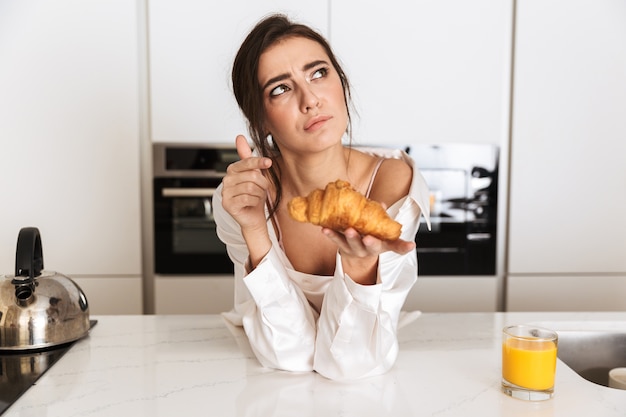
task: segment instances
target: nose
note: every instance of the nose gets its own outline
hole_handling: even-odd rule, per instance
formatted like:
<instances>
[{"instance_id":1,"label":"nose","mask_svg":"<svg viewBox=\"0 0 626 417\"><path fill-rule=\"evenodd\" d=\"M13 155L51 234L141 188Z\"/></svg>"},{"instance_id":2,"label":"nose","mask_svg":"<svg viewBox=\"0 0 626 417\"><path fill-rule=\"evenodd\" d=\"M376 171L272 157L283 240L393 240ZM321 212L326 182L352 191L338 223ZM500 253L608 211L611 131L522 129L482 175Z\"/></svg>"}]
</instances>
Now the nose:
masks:
<instances>
[{"instance_id":1,"label":"nose","mask_svg":"<svg viewBox=\"0 0 626 417\"><path fill-rule=\"evenodd\" d=\"M309 84L305 84L300 90L300 95L301 111L305 113L316 107L319 107L320 103L319 97L317 95L313 90Z\"/></svg>"}]
</instances>

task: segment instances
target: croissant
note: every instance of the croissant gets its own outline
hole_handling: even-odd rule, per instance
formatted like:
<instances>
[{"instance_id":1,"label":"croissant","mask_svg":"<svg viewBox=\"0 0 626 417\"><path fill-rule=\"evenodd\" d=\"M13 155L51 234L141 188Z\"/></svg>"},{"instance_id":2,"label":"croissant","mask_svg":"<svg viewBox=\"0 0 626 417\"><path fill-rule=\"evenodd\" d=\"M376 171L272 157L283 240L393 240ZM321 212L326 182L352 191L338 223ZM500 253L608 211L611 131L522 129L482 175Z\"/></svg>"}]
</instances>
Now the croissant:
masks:
<instances>
[{"instance_id":1,"label":"croissant","mask_svg":"<svg viewBox=\"0 0 626 417\"><path fill-rule=\"evenodd\" d=\"M383 240L397 240L401 233L401 224L389 217L380 203L370 200L352 188L349 182L337 180L328 184L324 190L318 189L314 190L307 196L296 197L287 203L290 216L297 221L310 223L335 230L342 231L351 227L363 235L371 235Z\"/></svg>"}]
</instances>

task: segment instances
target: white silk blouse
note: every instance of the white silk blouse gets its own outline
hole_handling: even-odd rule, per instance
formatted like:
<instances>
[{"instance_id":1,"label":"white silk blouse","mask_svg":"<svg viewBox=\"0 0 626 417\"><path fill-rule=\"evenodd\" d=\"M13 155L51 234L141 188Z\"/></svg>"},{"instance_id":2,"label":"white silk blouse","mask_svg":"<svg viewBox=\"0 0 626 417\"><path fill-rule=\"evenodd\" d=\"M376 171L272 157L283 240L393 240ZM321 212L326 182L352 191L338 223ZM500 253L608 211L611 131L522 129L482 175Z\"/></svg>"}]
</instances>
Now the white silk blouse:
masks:
<instances>
[{"instance_id":1,"label":"white silk blouse","mask_svg":"<svg viewBox=\"0 0 626 417\"><path fill-rule=\"evenodd\" d=\"M331 276L310 275L296 271L279 244L278 237L269 219L267 225L272 247L254 270L248 272L247 265L249 254L238 223L222 208L221 184L213 197L213 210L219 238L225 243L229 256L234 264L235 297L233 310L222 315L234 325L243 326L253 351L262 365L266 367L292 371L315 371L328 378L338 380L350 380L384 373L394 365L398 351L397 332L399 316L407 295L417 279L417 258L415 250L403 255L392 252L382 253L379 257L377 285L359 285L343 272L341 258L337 252L335 273ZM413 160L404 151L378 148L358 148L364 152L386 158L397 158L406 161L414 171L409 194L387 209L387 213L402 225L401 240L414 241L422 213L429 227L429 190Z\"/></svg>"}]
</instances>

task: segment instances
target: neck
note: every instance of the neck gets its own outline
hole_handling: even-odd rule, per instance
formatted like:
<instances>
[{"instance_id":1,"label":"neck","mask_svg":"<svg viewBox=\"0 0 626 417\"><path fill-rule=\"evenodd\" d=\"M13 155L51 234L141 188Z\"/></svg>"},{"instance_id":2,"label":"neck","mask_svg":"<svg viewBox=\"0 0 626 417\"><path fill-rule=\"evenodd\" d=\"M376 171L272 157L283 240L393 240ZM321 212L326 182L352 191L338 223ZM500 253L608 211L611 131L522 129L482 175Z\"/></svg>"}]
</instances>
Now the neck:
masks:
<instances>
[{"instance_id":1,"label":"neck","mask_svg":"<svg viewBox=\"0 0 626 417\"><path fill-rule=\"evenodd\" d=\"M349 162L351 149L342 147L339 153L336 148L324 152L303 156L283 155L281 162L283 196L292 197L306 195L314 189L318 188L324 189L327 184L338 179L349 180Z\"/></svg>"}]
</instances>

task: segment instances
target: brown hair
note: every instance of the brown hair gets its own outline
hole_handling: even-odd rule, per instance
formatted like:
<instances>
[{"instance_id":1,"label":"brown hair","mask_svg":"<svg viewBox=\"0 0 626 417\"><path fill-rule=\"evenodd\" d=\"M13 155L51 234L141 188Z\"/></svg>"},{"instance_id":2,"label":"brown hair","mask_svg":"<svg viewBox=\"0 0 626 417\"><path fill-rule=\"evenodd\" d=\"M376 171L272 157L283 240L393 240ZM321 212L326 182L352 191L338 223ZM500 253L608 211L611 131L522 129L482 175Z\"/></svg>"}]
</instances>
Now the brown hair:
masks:
<instances>
[{"instance_id":1,"label":"brown hair","mask_svg":"<svg viewBox=\"0 0 626 417\"><path fill-rule=\"evenodd\" d=\"M350 91L349 83L345 74L326 39L313 29L305 25L293 22L286 16L282 14L273 14L261 20L251 31L245 39L235 57L232 72L232 79L234 95L240 108L247 120L249 133L259 155L273 159L280 154L279 148L268 140L268 132L264 131L265 115L262 90L258 80L258 73L259 59L263 52L278 41L290 37L303 37L314 41L321 45L330 59L332 65L339 75L344 92L344 98L348 114L348 124L346 132L351 135L351 121L349 109ZM276 196L270 207L270 216L276 209L281 199L282 194L280 184L280 171L277 164L273 164L269 171L269 178L276 190Z\"/></svg>"}]
</instances>

